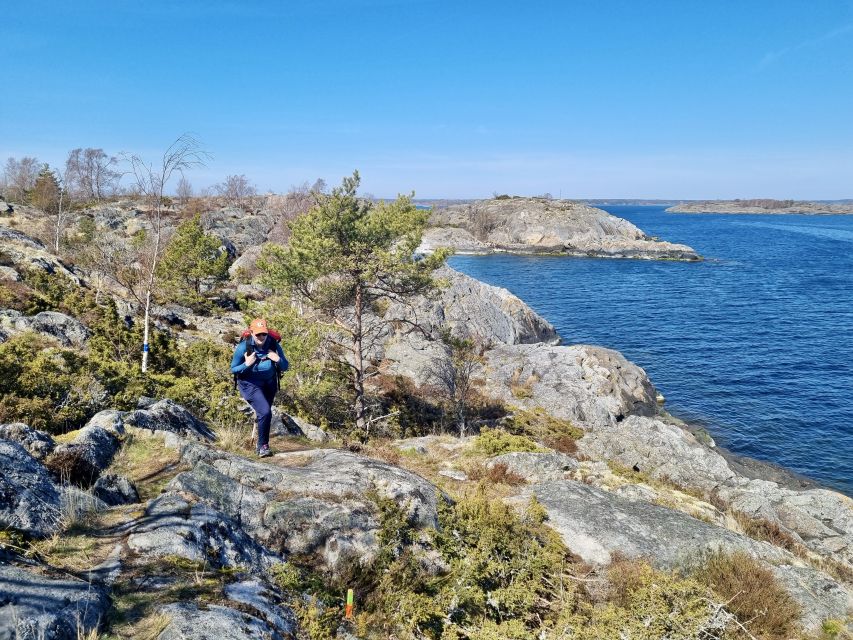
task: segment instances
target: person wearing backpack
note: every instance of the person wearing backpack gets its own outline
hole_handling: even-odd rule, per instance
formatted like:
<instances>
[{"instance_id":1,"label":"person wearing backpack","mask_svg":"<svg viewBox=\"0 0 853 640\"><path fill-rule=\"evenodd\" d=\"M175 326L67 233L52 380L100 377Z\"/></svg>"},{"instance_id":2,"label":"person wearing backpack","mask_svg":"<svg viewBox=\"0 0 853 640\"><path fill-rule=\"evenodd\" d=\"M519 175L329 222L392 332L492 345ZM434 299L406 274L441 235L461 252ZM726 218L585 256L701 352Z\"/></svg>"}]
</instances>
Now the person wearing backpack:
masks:
<instances>
[{"instance_id":1,"label":"person wearing backpack","mask_svg":"<svg viewBox=\"0 0 853 640\"><path fill-rule=\"evenodd\" d=\"M281 336L269 330L265 319L257 318L250 323L248 332L244 332L244 337L235 349L231 364L231 369L241 396L247 401L256 414L258 438L257 443L257 453L260 458L272 455L269 446L269 436L272 413L272 404L279 385L279 376L290 367L279 342Z\"/></svg>"}]
</instances>

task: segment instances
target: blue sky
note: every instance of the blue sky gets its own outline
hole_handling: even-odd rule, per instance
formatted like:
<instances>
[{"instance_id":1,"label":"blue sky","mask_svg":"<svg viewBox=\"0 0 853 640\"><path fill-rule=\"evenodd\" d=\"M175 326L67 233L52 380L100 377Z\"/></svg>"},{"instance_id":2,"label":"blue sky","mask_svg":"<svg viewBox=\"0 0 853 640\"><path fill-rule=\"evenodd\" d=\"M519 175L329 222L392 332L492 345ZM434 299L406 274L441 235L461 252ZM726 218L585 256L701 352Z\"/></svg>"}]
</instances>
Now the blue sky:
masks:
<instances>
[{"instance_id":1,"label":"blue sky","mask_svg":"<svg viewBox=\"0 0 853 640\"><path fill-rule=\"evenodd\" d=\"M58 165L73 147L90 146L155 156L184 131L195 133L214 157L207 166L187 176L197 188L221 181L227 174L245 174L262 190L285 191L290 185L323 176L331 184L358 167L365 191L384 197L414 190L419 197L484 197L496 192L529 195L547 192L565 197L731 198L736 197L853 198L853 0L680 0L488 1L370 0L41 2L8 2L0 42L0 157L30 155Z\"/></svg>"}]
</instances>

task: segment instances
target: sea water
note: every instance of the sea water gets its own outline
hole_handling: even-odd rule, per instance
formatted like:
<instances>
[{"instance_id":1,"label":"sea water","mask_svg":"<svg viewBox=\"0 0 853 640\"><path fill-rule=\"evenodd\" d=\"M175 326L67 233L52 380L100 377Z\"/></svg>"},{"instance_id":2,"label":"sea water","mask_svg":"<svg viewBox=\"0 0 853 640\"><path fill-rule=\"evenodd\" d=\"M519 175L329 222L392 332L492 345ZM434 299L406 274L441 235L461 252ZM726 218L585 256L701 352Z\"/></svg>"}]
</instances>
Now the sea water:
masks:
<instances>
[{"instance_id":1,"label":"sea water","mask_svg":"<svg viewBox=\"0 0 853 640\"><path fill-rule=\"evenodd\" d=\"M698 263L498 255L452 257L451 266L485 282L509 289L556 326L565 344L595 344L615 349L644 368L657 388L667 397L666 408L676 416L706 428L720 444L737 453L783 465L853 496L853 216L670 214L661 207L609 206L602 208L637 225L648 234L695 248L706 260Z\"/></svg>"}]
</instances>

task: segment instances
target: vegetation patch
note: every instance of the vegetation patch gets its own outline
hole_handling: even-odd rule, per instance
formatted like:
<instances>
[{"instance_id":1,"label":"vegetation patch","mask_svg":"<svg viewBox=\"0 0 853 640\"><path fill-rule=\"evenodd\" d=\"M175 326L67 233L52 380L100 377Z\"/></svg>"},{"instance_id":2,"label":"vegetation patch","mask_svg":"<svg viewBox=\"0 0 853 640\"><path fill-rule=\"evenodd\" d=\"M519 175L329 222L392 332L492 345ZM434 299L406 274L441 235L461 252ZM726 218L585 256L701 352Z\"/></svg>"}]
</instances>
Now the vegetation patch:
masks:
<instances>
[{"instance_id":1,"label":"vegetation patch","mask_svg":"<svg viewBox=\"0 0 853 640\"><path fill-rule=\"evenodd\" d=\"M492 429L484 428L474 442L473 451L490 457L513 452L539 452L544 451L535 442L528 437L523 435L515 435L501 429Z\"/></svg>"},{"instance_id":2,"label":"vegetation patch","mask_svg":"<svg viewBox=\"0 0 853 640\"><path fill-rule=\"evenodd\" d=\"M727 609L734 614L749 633L764 639L784 640L798 634L798 620L801 614L800 607L790 594L779 584L771 570L745 553L736 552L731 554L715 553L708 557L703 567L696 575L697 579L709 586L726 605ZM749 638L746 634L734 633L733 637Z\"/></svg>"},{"instance_id":3,"label":"vegetation patch","mask_svg":"<svg viewBox=\"0 0 853 640\"><path fill-rule=\"evenodd\" d=\"M503 425L510 433L528 436L550 448L573 456L577 451L576 441L583 437L584 431L576 426L570 421L553 417L540 407L532 409L513 409L512 413L503 421Z\"/></svg>"},{"instance_id":4,"label":"vegetation patch","mask_svg":"<svg viewBox=\"0 0 853 640\"><path fill-rule=\"evenodd\" d=\"M141 430L134 430L127 433L122 447L109 468L109 472L125 476L135 484L143 502L159 495L167 483L181 471L185 470L181 464L179 451L165 447L162 436L148 434Z\"/></svg>"}]
</instances>

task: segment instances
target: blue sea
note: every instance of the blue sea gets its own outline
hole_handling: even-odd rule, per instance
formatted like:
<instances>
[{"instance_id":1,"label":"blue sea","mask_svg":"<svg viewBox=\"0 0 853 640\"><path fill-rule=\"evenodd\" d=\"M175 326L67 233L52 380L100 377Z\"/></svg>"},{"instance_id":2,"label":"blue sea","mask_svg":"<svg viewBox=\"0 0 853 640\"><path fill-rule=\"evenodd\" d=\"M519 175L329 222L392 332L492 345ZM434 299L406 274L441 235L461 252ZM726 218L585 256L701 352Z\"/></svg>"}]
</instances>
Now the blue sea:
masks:
<instances>
[{"instance_id":1,"label":"blue sea","mask_svg":"<svg viewBox=\"0 0 853 640\"><path fill-rule=\"evenodd\" d=\"M490 256L453 256L450 265L482 281L509 289L555 325L565 344L582 343L614 348L645 369L657 388L667 397L666 408L673 414L693 424L704 426L721 445L736 453L779 464L853 496L853 216L667 214L661 206L605 206L610 213L629 220L651 235L691 246L707 259L700 263L496 255Z\"/></svg>"}]
</instances>

